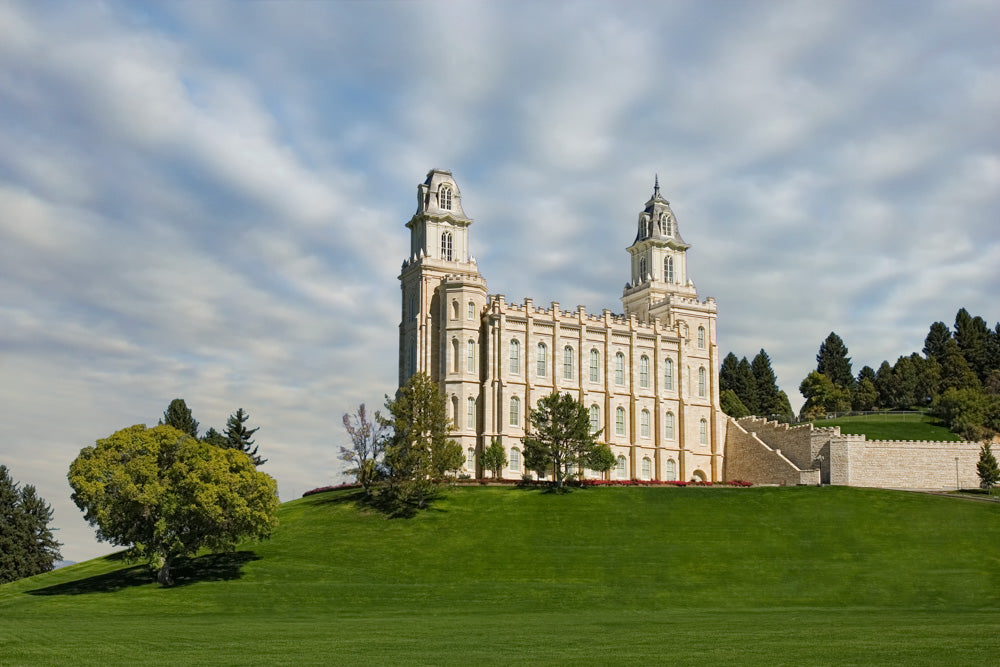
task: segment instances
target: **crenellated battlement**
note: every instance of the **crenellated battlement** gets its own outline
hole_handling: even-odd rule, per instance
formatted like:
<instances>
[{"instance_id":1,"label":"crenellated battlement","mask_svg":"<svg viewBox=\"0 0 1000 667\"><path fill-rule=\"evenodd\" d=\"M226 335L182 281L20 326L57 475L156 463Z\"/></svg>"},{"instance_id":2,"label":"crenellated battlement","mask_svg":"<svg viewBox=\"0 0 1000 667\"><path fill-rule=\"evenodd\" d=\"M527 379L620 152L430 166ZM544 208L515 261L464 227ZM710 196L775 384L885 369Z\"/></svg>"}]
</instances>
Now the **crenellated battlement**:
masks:
<instances>
[{"instance_id":1,"label":"crenellated battlement","mask_svg":"<svg viewBox=\"0 0 1000 667\"><path fill-rule=\"evenodd\" d=\"M551 302L550 307L536 306L531 298L527 298L521 303L507 302L504 294L494 294L489 296L488 310L496 315L503 314L549 321L569 325L577 325L586 324L599 327L627 329L640 334L677 336L676 330L659 320L648 322L639 320L635 314L629 315L614 313L609 309L603 309L600 314L586 312L585 306L578 305L576 310L563 310L558 302Z\"/></svg>"}]
</instances>

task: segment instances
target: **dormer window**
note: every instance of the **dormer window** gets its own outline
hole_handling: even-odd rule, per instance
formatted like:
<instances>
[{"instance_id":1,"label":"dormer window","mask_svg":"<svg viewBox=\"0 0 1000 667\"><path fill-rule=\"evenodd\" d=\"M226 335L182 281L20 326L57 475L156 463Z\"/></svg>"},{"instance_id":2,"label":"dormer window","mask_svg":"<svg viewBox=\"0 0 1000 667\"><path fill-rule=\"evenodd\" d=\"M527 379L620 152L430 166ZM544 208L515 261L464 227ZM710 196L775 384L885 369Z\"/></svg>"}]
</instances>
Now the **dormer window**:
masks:
<instances>
[{"instance_id":1,"label":"dormer window","mask_svg":"<svg viewBox=\"0 0 1000 667\"><path fill-rule=\"evenodd\" d=\"M439 197L440 207L445 210L452 210L452 189L447 185L442 185L439 191Z\"/></svg>"},{"instance_id":2,"label":"dormer window","mask_svg":"<svg viewBox=\"0 0 1000 667\"><path fill-rule=\"evenodd\" d=\"M448 261L452 261L453 257L453 243L452 234L446 231L442 233L441 240L441 259Z\"/></svg>"}]
</instances>

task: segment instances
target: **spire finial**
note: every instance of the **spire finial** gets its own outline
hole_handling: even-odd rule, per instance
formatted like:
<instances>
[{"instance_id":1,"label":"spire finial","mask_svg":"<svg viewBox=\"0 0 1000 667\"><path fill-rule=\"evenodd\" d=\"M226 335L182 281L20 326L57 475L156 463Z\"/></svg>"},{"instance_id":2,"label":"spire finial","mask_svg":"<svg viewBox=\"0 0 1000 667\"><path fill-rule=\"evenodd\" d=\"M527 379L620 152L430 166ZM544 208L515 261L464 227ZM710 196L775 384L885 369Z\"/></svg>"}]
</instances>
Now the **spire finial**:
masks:
<instances>
[{"instance_id":1,"label":"spire finial","mask_svg":"<svg viewBox=\"0 0 1000 667\"><path fill-rule=\"evenodd\" d=\"M659 197L660 195L659 189L660 190L658 179L658 173L656 173L654 179L655 177L654 184L654 197Z\"/></svg>"}]
</instances>

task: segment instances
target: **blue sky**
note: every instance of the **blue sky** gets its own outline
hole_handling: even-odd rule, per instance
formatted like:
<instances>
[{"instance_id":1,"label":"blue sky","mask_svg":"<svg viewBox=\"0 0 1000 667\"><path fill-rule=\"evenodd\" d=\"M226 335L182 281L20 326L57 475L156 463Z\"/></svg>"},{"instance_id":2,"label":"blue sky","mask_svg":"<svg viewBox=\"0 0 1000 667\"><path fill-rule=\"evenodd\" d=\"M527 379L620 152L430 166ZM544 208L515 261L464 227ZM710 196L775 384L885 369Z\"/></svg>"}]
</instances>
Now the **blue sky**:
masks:
<instances>
[{"instance_id":1,"label":"blue sky","mask_svg":"<svg viewBox=\"0 0 1000 667\"><path fill-rule=\"evenodd\" d=\"M70 499L65 472L81 448L131 423L155 424L172 398L184 397L203 427L220 427L238 406L248 411L283 501L339 479L340 416L361 402L378 407L395 388L400 269L417 185L432 166L452 169L472 218L471 246L492 293L619 312L636 218L658 175L691 249L689 273L701 294L719 301L719 350L749 357L764 347L794 405L820 343L832 329L845 339L857 370L920 349L931 321L951 322L961 306L995 324L1000 286L1000 5L992 1L904 2L553 2L233 3L201 0L162 3L0 2L0 461L52 503L65 558L78 561L113 549L97 542Z\"/></svg>"}]
</instances>

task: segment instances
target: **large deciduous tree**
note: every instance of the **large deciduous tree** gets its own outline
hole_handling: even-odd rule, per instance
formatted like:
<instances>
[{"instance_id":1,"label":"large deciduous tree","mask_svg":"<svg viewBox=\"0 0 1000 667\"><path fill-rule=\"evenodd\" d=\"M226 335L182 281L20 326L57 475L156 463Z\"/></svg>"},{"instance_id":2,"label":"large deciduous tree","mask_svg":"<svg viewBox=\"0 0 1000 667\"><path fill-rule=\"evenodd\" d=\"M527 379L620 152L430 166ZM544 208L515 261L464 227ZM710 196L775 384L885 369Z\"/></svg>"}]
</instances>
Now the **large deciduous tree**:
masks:
<instances>
[{"instance_id":1,"label":"large deciduous tree","mask_svg":"<svg viewBox=\"0 0 1000 667\"><path fill-rule=\"evenodd\" d=\"M583 405L568 394L552 393L540 399L537 408L530 412L531 433L523 438L526 468L534 470L547 470L552 467L556 488L562 490L565 479L582 472L583 468L600 469L594 466L600 464L594 458L599 446L597 439L601 431L592 434L588 410Z\"/></svg>"},{"instance_id":2,"label":"large deciduous tree","mask_svg":"<svg viewBox=\"0 0 1000 667\"><path fill-rule=\"evenodd\" d=\"M159 423L165 425L175 428L195 438L198 438L198 429L199 423L194 419L191 411L182 398L175 398L170 403L167 410L163 413L163 417Z\"/></svg>"},{"instance_id":3,"label":"large deciduous tree","mask_svg":"<svg viewBox=\"0 0 1000 667\"><path fill-rule=\"evenodd\" d=\"M381 413L376 411L373 418L369 417L364 403L362 403L354 415L344 414L342 420L351 442L349 447L340 446L340 458L350 466L344 473L353 475L364 490L366 496L371 497L373 484L378 480L378 468L385 445L385 426Z\"/></svg>"},{"instance_id":4,"label":"large deciduous tree","mask_svg":"<svg viewBox=\"0 0 1000 667\"><path fill-rule=\"evenodd\" d=\"M98 539L127 547L129 558L147 561L157 572L157 579L164 587L173 584L171 568L178 557L189 556L204 548L214 552L231 550L244 538L261 539L268 537L276 523L275 514L278 504L275 479L255 468L250 457L242 451L212 446L166 424L147 429L143 424L121 430L83 449L71 465L68 475L73 499L91 525L96 526Z\"/></svg>"},{"instance_id":5,"label":"large deciduous tree","mask_svg":"<svg viewBox=\"0 0 1000 667\"><path fill-rule=\"evenodd\" d=\"M249 418L249 414L245 412L241 407L228 418L225 435L227 447L245 452L251 458L255 466L260 466L268 460L258 456L258 449L252 438L259 428L248 429L245 424Z\"/></svg>"},{"instance_id":6,"label":"large deciduous tree","mask_svg":"<svg viewBox=\"0 0 1000 667\"><path fill-rule=\"evenodd\" d=\"M461 447L450 436L452 423L447 414L446 399L432 380L425 373L416 373L398 393L396 399L386 399L386 408L389 415L383 423L391 428L384 456L389 492L395 500L423 508L435 491L447 472L457 470L465 462Z\"/></svg>"},{"instance_id":7,"label":"large deciduous tree","mask_svg":"<svg viewBox=\"0 0 1000 667\"><path fill-rule=\"evenodd\" d=\"M0 584L52 570L55 562L60 559L59 544L54 538L49 525L53 515L51 508L37 493L35 487L29 484L19 488L4 465L0 465Z\"/></svg>"}]
</instances>

